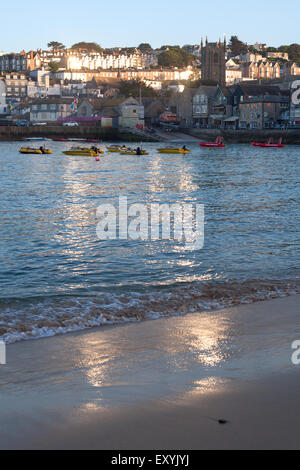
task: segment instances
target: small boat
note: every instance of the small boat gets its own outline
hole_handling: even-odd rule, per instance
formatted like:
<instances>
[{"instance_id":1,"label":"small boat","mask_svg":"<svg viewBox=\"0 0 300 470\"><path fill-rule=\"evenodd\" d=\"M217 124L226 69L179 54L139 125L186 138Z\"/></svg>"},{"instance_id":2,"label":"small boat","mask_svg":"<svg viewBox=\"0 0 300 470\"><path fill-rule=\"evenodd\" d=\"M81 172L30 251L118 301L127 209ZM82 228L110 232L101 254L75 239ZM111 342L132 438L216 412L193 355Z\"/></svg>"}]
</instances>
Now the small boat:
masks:
<instances>
[{"instance_id":1,"label":"small boat","mask_svg":"<svg viewBox=\"0 0 300 470\"><path fill-rule=\"evenodd\" d=\"M158 148L158 152L162 154L186 154L191 152L191 150L184 147L167 147L159 149Z\"/></svg>"},{"instance_id":2,"label":"small boat","mask_svg":"<svg viewBox=\"0 0 300 470\"><path fill-rule=\"evenodd\" d=\"M272 136L268 141L269 142L265 143L252 142L252 145L256 147L267 148L283 148L286 146L282 144L282 136L279 140L278 143L274 143L273 140Z\"/></svg>"},{"instance_id":3,"label":"small boat","mask_svg":"<svg viewBox=\"0 0 300 470\"><path fill-rule=\"evenodd\" d=\"M37 148L23 147L19 149L19 153L24 154L40 154L38 155L45 154L52 154L52 152L50 149L42 148Z\"/></svg>"},{"instance_id":4,"label":"small boat","mask_svg":"<svg viewBox=\"0 0 300 470\"><path fill-rule=\"evenodd\" d=\"M103 154L104 153L103 150L93 147L94 148L75 147L71 147L69 150L65 151L63 151L63 154L73 156L90 156L94 157L99 156L99 153Z\"/></svg>"},{"instance_id":5,"label":"small boat","mask_svg":"<svg viewBox=\"0 0 300 470\"><path fill-rule=\"evenodd\" d=\"M121 149L120 154L123 155L149 155L149 153L144 150L142 150L139 146L139 149L133 149L127 148L126 150L122 149L124 150Z\"/></svg>"},{"instance_id":6,"label":"small boat","mask_svg":"<svg viewBox=\"0 0 300 470\"><path fill-rule=\"evenodd\" d=\"M127 149L126 147L122 147L118 145L112 145L108 147L107 146L107 150L110 152L115 153L121 152L119 151L123 150L125 151Z\"/></svg>"},{"instance_id":7,"label":"small boat","mask_svg":"<svg viewBox=\"0 0 300 470\"><path fill-rule=\"evenodd\" d=\"M27 141L43 141L46 139L42 137L23 137L22 140Z\"/></svg>"},{"instance_id":8,"label":"small boat","mask_svg":"<svg viewBox=\"0 0 300 470\"><path fill-rule=\"evenodd\" d=\"M211 148L218 148L223 147L225 146L224 142L223 137L218 136L215 142L201 142L198 144L202 147Z\"/></svg>"},{"instance_id":9,"label":"small boat","mask_svg":"<svg viewBox=\"0 0 300 470\"><path fill-rule=\"evenodd\" d=\"M69 142L69 139L59 138L55 138L57 139L53 138L52 141L61 142Z\"/></svg>"}]
</instances>

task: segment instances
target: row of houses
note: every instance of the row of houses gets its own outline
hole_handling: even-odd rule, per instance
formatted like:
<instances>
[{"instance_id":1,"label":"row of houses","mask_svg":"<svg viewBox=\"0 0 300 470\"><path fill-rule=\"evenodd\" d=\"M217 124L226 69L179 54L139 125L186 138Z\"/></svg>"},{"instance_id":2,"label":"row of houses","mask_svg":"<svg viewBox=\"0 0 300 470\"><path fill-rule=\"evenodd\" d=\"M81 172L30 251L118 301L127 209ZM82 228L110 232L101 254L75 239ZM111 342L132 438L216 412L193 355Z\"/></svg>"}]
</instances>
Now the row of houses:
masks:
<instances>
[{"instance_id":1,"label":"row of houses","mask_svg":"<svg viewBox=\"0 0 300 470\"><path fill-rule=\"evenodd\" d=\"M196 89L187 89L180 95L175 93L170 101L170 109L177 114L178 118L184 127L209 128L250 129L258 129L271 128L277 126L300 122L300 111L294 107L291 101L291 91L287 88L276 86L253 84L240 84L228 87L224 86L201 86Z\"/></svg>"},{"instance_id":2,"label":"row of houses","mask_svg":"<svg viewBox=\"0 0 300 470\"><path fill-rule=\"evenodd\" d=\"M167 110L176 113L182 127L189 128L255 129L272 128L278 126L287 126L291 124L300 124L300 106L293 104L291 97L291 82L279 85L240 84L228 87L224 86L208 86L202 85L197 88L186 88L183 93L174 93L170 98L141 98L141 100L117 96L112 98L108 96L100 98L91 97L83 97L76 100L72 97L50 97L42 99L32 99L17 106L12 113L19 117L24 117L33 122L41 121L46 122L58 122L66 119L79 121L82 125L103 122L107 125L116 127L133 128L152 125L159 121L159 116ZM0 82L0 112L6 109L7 105L2 96L3 89Z\"/></svg>"},{"instance_id":3,"label":"row of houses","mask_svg":"<svg viewBox=\"0 0 300 470\"><path fill-rule=\"evenodd\" d=\"M117 127L125 129L144 128L144 107L143 103L131 97L128 98L122 97L110 99L84 99L76 101L76 107L72 98L65 98L35 99L27 103L20 105L18 111L18 117L23 119L25 118L33 122L39 122L56 123L67 121L76 121L83 125L101 125L107 127Z\"/></svg>"},{"instance_id":4,"label":"row of houses","mask_svg":"<svg viewBox=\"0 0 300 470\"><path fill-rule=\"evenodd\" d=\"M181 70L177 69L156 70L150 69L139 71L135 70L91 72L71 72L63 71L53 74L42 68L33 71L29 74L13 72L0 76L0 81L4 84L6 97L7 102L13 101L18 103L27 99L36 98L71 96L76 97L89 96L90 94L98 98L107 96L107 92L111 97L116 94L121 81L140 80L157 90L160 90L165 82L169 83L189 79L193 73L190 68ZM185 86L179 85L178 88L183 90Z\"/></svg>"},{"instance_id":5,"label":"row of houses","mask_svg":"<svg viewBox=\"0 0 300 470\"><path fill-rule=\"evenodd\" d=\"M51 61L58 64L63 68L70 70L78 70L85 69L90 70L105 69L147 68L153 66L157 66L157 55L153 53L146 53L136 50L132 53L113 53L107 54L95 52L80 51L69 49L64 50L39 50L35 51L5 54L0 55L0 72L29 72L41 67L47 67Z\"/></svg>"}]
</instances>

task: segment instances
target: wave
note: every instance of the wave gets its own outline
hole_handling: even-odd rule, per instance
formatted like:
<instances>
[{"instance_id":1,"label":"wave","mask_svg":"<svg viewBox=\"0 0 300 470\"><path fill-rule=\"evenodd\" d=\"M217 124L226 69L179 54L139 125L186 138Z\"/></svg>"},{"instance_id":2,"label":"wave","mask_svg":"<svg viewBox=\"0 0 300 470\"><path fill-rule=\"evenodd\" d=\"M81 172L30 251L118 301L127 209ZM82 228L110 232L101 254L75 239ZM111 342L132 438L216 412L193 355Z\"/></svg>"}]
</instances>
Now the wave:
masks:
<instances>
[{"instance_id":1,"label":"wave","mask_svg":"<svg viewBox=\"0 0 300 470\"><path fill-rule=\"evenodd\" d=\"M223 281L183 283L179 285L162 287L141 292L136 291L124 293L103 293L91 297L81 296L48 297L25 299L0 299L0 338L7 343L12 343L18 341L51 336L106 325L113 325L175 315L183 315L189 313L214 310L232 306L277 298L300 293L300 279L267 280Z\"/></svg>"}]
</instances>

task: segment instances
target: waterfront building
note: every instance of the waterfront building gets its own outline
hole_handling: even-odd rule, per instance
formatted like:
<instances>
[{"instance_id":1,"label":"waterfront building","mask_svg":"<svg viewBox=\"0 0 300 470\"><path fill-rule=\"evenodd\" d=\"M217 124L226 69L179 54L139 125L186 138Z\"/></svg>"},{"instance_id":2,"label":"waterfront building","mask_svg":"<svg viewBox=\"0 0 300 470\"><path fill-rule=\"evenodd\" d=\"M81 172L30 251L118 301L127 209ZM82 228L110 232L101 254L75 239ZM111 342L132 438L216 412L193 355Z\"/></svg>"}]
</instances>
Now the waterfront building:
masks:
<instances>
[{"instance_id":1,"label":"waterfront building","mask_svg":"<svg viewBox=\"0 0 300 470\"><path fill-rule=\"evenodd\" d=\"M60 118L65 118L70 116L74 113L73 106L74 98L51 98L49 99L37 99L33 100L30 104L30 121L45 121L49 122L52 121L56 121Z\"/></svg>"},{"instance_id":2,"label":"waterfront building","mask_svg":"<svg viewBox=\"0 0 300 470\"><path fill-rule=\"evenodd\" d=\"M192 100L192 114L193 126L198 127L209 127L211 115L212 113L213 99L217 90L217 86L202 86L197 89L193 95Z\"/></svg>"},{"instance_id":3,"label":"waterfront building","mask_svg":"<svg viewBox=\"0 0 300 470\"><path fill-rule=\"evenodd\" d=\"M86 118L99 116L105 118L111 118L115 124L117 126L121 128L134 129L138 126L144 126L144 105L134 98L131 97L127 98L116 98L105 100L83 100L78 107L77 113L78 117L82 117Z\"/></svg>"},{"instance_id":4,"label":"waterfront building","mask_svg":"<svg viewBox=\"0 0 300 470\"><path fill-rule=\"evenodd\" d=\"M245 129L260 129L271 128L279 124L286 123L289 121L289 96L281 95L277 96L273 96L253 97L246 99L240 103L240 128Z\"/></svg>"}]
</instances>

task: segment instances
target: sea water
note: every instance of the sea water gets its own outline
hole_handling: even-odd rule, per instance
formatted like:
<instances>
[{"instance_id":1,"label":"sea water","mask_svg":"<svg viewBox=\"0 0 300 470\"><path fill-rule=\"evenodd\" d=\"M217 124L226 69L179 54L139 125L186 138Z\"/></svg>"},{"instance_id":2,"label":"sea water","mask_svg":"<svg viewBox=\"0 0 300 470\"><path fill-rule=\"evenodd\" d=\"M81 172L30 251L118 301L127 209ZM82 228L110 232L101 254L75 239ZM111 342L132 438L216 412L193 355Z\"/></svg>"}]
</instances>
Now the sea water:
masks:
<instances>
[{"instance_id":1,"label":"sea water","mask_svg":"<svg viewBox=\"0 0 300 470\"><path fill-rule=\"evenodd\" d=\"M211 310L233 305L278 297L300 292L299 261L299 213L300 193L299 170L299 147L291 146L281 149L264 149L243 145L228 145L223 149L202 149L195 143L181 142L192 149L188 155L160 154L156 150L164 144L144 144L149 156L129 156L106 152L99 162L90 157L74 157L61 154L71 144L48 141L46 145L52 149L53 155L22 155L17 152L22 143L0 142L0 182L1 194L0 219L0 338L8 342L58 334L97 326ZM203 250L190 250L177 240L100 240L97 236L97 207L102 204L117 204L120 196L126 196L129 204L173 204L178 203L203 204L205 212L205 240Z\"/></svg>"}]
</instances>

